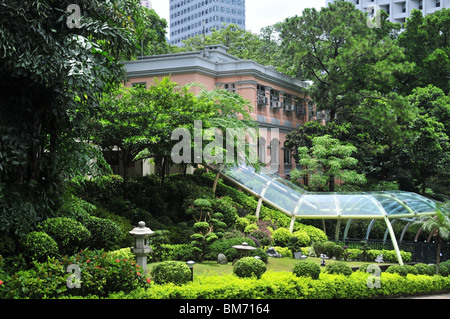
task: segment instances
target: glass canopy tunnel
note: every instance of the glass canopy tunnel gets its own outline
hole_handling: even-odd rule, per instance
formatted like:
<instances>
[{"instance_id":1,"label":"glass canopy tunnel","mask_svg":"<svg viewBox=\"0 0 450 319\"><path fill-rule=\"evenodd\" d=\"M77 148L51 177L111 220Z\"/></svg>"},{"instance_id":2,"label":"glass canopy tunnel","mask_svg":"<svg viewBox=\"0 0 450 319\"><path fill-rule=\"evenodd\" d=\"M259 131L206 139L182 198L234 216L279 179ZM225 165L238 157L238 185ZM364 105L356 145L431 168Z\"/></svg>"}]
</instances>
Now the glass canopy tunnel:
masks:
<instances>
[{"instance_id":1,"label":"glass canopy tunnel","mask_svg":"<svg viewBox=\"0 0 450 319\"><path fill-rule=\"evenodd\" d=\"M341 220L363 219L378 220L384 220L397 256L399 264L403 264L395 235L390 220L402 218L415 218L425 215L435 215L438 208L435 202L417 194L409 192L397 191L364 192L350 193L320 193L308 192L265 168L261 168L257 173L253 167L241 166L215 168L207 167L217 172L225 179L258 198L256 217L259 218L261 206L263 202L291 217L290 231L293 232L294 224L296 219L337 219L339 225Z\"/></svg>"}]
</instances>

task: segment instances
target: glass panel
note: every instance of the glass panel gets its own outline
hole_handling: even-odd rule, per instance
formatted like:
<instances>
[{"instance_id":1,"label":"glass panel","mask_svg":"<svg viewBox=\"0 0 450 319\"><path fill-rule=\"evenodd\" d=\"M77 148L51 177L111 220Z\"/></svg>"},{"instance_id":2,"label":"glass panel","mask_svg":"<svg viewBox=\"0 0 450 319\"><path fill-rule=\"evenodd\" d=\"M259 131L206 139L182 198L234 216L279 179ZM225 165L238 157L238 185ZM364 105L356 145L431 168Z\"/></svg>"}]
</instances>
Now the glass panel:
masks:
<instances>
[{"instance_id":1,"label":"glass panel","mask_svg":"<svg viewBox=\"0 0 450 319\"><path fill-rule=\"evenodd\" d=\"M436 205L433 201L414 193L398 191L383 192L337 193L314 193L308 192L283 178L277 174L265 168L261 168L257 174L252 167L239 166L226 169L223 173L248 189L263 197L265 200L278 206L291 214L295 213L303 218L318 216L328 216L332 218L349 216L357 218L359 215L362 219L367 216L383 216L385 213L389 215L409 215L414 216L414 213L428 213L436 211Z\"/></svg>"}]
</instances>

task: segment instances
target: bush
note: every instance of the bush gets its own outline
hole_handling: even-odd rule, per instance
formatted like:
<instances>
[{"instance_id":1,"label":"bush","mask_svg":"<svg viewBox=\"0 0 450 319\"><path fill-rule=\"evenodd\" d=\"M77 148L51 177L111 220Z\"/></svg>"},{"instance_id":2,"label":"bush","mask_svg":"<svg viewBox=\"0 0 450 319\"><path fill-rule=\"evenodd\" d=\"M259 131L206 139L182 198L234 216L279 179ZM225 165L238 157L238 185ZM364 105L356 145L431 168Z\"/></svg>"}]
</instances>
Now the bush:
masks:
<instances>
[{"instance_id":1,"label":"bush","mask_svg":"<svg viewBox=\"0 0 450 319\"><path fill-rule=\"evenodd\" d=\"M318 228L311 225L307 225L299 223L297 223L294 228L295 231L304 231L307 233L310 238L310 243L319 243L324 242L328 240L327 236L324 231Z\"/></svg>"},{"instance_id":2,"label":"bush","mask_svg":"<svg viewBox=\"0 0 450 319\"><path fill-rule=\"evenodd\" d=\"M264 262L260 260L253 257L245 257L238 260L234 265L233 269L233 273L237 276L243 278L248 278L255 277L258 279L260 279L262 275L267 269L267 268Z\"/></svg>"},{"instance_id":3,"label":"bush","mask_svg":"<svg viewBox=\"0 0 450 319\"><path fill-rule=\"evenodd\" d=\"M236 220L235 225L236 229L242 232L244 232L246 227L251 224L250 223L249 220L243 217L238 217Z\"/></svg>"},{"instance_id":4,"label":"bush","mask_svg":"<svg viewBox=\"0 0 450 319\"><path fill-rule=\"evenodd\" d=\"M304 260L303 260L299 262L294 266L293 273L298 277L302 277L302 276L306 277L310 277L313 279L318 279L321 271L321 269L319 265L312 261Z\"/></svg>"},{"instance_id":5,"label":"bush","mask_svg":"<svg viewBox=\"0 0 450 319\"><path fill-rule=\"evenodd\" d=\"M31 268L26 270L20 270L10 276L0 278L3 282L0 286L0 299L23 299L28 298L32 299L55 298L62 295L67 289L67 278L69 275L65 270L61 262L55 258L50 258L45 262L41 262L33 261Z\"/></svg>"},{"instance_id":6,"label":"bush","mask_svg":"<svg viewBox=\"0 0 450 319\"><path fill-rule=\"evenodd\" d=\"M449 276L450 272L450 268L444 263L440 263L439 266L439 275L444 276ZM435 274L436 272L436 265L433 266L434 272Z\"/></svg>"},{"instance_id":7,"label":"bush","mask_svg":"<svg viewBox=\"0 0 450 319\"><path fill-rule=\"evenodd\" d=\"M293 233L294 238L295 237L297 237L299 246L304 247L310 245L311 241L311 239L306 230L300 230Z\"/></svg>"},{"instance_id":8,"label":"bush","mask_svg":"<svg viewBox=\"0 0 450 319\"><path fill-rule=\"evenodd\" d=\"M394 274L395 273L405 277L407 276L408 272L409 269L403 265L390 265L386 270L387 274L388 273Z\"/></svg>"},{"instance_id":9,"label":"bush","mask_svg":"<svg viewBox=\"0 0 450 319\"><path fill-rule=\"evenodd\" d=\"M279 246L286 247L289 245L289 239L293 236L288 229L284 228L278 228L278 229L274 231L272 237L275 245Z\"/></svg>"},{"instance_id":10,"label":"bush","mask_svg":"<svg viewBox=\"0 0 450 319\"><path fill-rule=\"evenodd\" d=\"M151 271L151 276L156 284L163 284L172 283L176 285L182 285L188 283L191 279L191 271L187 265L183 262L171 261L166 261L158 264L153 267Z\"/></svg>"},{"instance_id":11,"label":"bush","mask_svg":"<svg viewBox=\"0 0 450 319\"><path fill-rule=\"evenodd\" d=\"M237 255L238 253L236 249L231 247L235 245L240 245L244 242L247 242L251 246L256 247L255 243L252 239L248 238L240 237L235 237L233 238L217 240L208 247L209 251L206 256L206 260L217 260L217 256L221 253L225 254L228 260L232 260L238 257Z\"/></svg>"},{"instance_id":12,"label":"bush","mask_svg":"<svg viewBox=\"0 0 450 319\"><path fill-rule=\"evenodd\" d=\"M44 232L39 232L35 231L30 233L23 239L22 244L25 256L30 259L43 262L47 261L48 257L56 257L59 251L56 241Z\"/></svg>"},{"instance_id":13,"label":"bush","mask_svg":"<svg viewBox=\"0 0 450 319\"><path fill-rule=\"evenodd\" d=\"M432 276L411 276L403 277L396 274L381 273L381 289L368 289L367 280L370 274L357 271L347 277L323 273L318 280L306 277L297 277L294 273L284 272L266 272L260 279L240 278L234 275L212 276L201 276L193 282L183 286L167 285L155 285L148 289L138 289L130 293L117 293L109 297L119 299L255 299L344 299L369 298L398 295L409 295L441 291L450 288L450 277Z\"/></svg>"},{"instance_id":14,"label":"bush","mask_svg":"<svg viewBox=\"0 0 450 319\"><path fill-rule=\"evenodd\" d=\"M414 266L417 270L418 274L423 275L427 275L431 276L435 274L435 272L433 266L425 264L426 263L419 263L414 265Z\"/></svg>"},{"instance_id":15,"label":"bush","mask_svg":"<svg viewBox=\"0 0 450 319\"><path fill-rule=\"evenodd\" d=\"M339 259L340 259L344 251L342 247L333 242L329 241L325 241L325 242L320 243L315 243L313 246L316 256L319 258L320 254L324 254L330 258L336 257L334 258Z\"/></svg>"},{"instance_id":16,"label":"bush","mask_svg":"<svg viewBox=\"0 0 450 319\"><path fill-rule=\"evenodd\" d=\"M75 264L80 267L81 275L81 288L68 290L69 294L78 296L95 295L102 297L106 297L109 293L121 291L129 292L139 287L144 287L148 285L150 281L142 271L141 267L137 265L135 260L126 258L122 259L119 257L123 254L129 255L127 250L119 251L108 253L103 250L85 250L69 257L65 256L63 260L65 270L69 264Z\"/></svg>"},{"instance_id":17,"label":"bush","mask_svg":"<svg viewBox=\"0 0 450 319\"><path fill-rule=\"evenodd\" d=\"M342 274L346 276L348 276L352 274L352 270L348 265L343 262L338 261L329 264L326 266L325 271L326 272L330 274Z\"/></svg>"},{"instance_id":18,"label":"bush","mask_svg":"<svg viewBox=\"0 0 450 319\"><path fill-rule=\"evenodd\" d=\"M57 217L55 218L50 218L41 223L38 227L38 229L46 233L55 240L59 248L60 253L69 255L73 254L82 249L87 248L91 237L91 233L84 225L72 218Z\"/></svg>"},{"instance_id":19,"label":"bush","mask_svg":"<svg viewBox=\"0 0 450 319\"><path fill-rule=\"evenodd\" d=\"M119 226L114 222L108 219L100 218L91 216L85 220L84 224L91 234L90 245L90 249L99 249L112 250L118 248L119 244L122 239L122 232Z\"/></svg>"}]
</instances>

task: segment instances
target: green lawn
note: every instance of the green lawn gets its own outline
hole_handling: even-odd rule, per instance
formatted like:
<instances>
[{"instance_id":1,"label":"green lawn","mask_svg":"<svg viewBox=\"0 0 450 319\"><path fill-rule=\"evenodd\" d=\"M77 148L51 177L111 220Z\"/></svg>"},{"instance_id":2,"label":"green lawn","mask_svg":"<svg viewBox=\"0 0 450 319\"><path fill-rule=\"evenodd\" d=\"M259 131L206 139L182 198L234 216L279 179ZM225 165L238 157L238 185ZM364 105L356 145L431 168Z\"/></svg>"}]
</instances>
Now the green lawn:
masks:
<instances>
[{"instance_id":1,"label":"green lawn","mask_svg":"<svg viewBox=\"0 0 450 319\"><path fill-rule=\"evenodd\" d=\"M232 274L233 270L233 266L231 262L225 265L221 265L214 261L206 261L202 263L196 263L194 267L194 276L205 275L217 275ZM269 257L267 265L267 271L271 271L276 272L286 271L291 272L293 269L295 264L299 262L299 260L292 258L284 257L286 258L273 258ZM368 262L347 261L349 262L344 262L351 267L358 267ZM320 265L321 261L321 258L310 257L306 260L311 260L315 262ZM335 260L326 260L326 264L335 262ZM151 269L154 264L149 264L147 269Z\"/></svg>"}]
</instances>

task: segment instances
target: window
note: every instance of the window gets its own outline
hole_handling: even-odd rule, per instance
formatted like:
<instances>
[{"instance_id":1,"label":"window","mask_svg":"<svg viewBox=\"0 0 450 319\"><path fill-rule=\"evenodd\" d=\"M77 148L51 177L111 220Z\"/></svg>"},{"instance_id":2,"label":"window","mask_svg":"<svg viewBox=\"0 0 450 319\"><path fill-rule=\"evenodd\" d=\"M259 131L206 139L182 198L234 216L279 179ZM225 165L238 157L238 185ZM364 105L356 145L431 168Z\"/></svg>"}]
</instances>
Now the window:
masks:
<instances>
[{"instance_id":1,"label":"window","mask_svg":"<svg viewBox=\"0 0 450 319\"><path fill-rule=\"evenodd\" d=\"M236 84L234 83L226 83L228 84L224 84L224 89L230 92L235 93L236 93Z\"/></svg>"},{"instance_id":2,"label":"window","mask_svg":"<svg viewBox=\"0 0 450 319\"><path fill-rule=\"evenodd\" d=\"M292 157L291 150L288 146L288 142L285 142L284 145L284 164L291 164L292 162Z\"/></svg>"},{"instance_id":3,"label":"window","mask_svg":"<svg viewBox=\"0 0 450 319\"><path fill-rule=\"evenodd\" d=\"M261 136L258 140L258 152L259 162L263 164L265 164L266 158L266 140L262 137Z\"/></svg>"}]
</instances>

